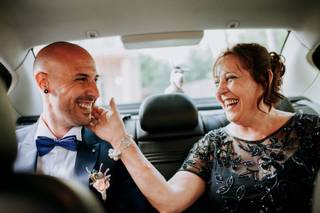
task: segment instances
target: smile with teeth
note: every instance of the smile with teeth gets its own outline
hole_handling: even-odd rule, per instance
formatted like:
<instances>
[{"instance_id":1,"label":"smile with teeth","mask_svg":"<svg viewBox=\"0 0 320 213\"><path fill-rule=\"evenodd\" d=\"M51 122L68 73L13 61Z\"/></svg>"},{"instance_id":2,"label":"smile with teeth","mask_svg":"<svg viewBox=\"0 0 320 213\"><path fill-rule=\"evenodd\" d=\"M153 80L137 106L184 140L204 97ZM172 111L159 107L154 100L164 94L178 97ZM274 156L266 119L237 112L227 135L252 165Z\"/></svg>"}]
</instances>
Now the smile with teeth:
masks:
<instances>
[{"instance_id":1,"label":"smile with teeth","mask_svg":"<svg viewBox=\"0 0 320 213\"><path fill-rule=\"evenodd\" d=\"M224 105L228 108L230 108L237 104L239 101L238 99L228 99L224 100Z\"/></svg>"},{"instance_id":2,"label":"smile with teeth","mask_svg":"<svg viewBox=\"0 0 320 213\"><path fill-rule=\"evenodd\" d=\"M83 109L88 112L91 112L93 103L78 103L78 106L82 109Z\"/></svg>"}]
</instances>

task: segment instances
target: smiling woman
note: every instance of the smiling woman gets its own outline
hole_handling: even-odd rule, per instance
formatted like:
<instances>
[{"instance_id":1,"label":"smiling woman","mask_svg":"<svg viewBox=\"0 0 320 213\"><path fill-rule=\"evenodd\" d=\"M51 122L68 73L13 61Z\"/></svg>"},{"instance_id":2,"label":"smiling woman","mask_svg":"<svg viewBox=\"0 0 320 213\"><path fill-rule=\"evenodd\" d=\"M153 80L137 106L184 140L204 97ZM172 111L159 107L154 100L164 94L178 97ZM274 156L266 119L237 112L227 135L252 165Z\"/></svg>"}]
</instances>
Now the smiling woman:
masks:
<instances>
[{"instance_id":1,"label":"smiling woman","mask_svg":"<svg viewBox=\"0 0 320 213\"><path fill-rule=\"evenodd\" d=\"M100 137L109 141L113 147L119 154L116 160L121 159L139 188L153 206L160 212L182 212L199 198L203 194L207 195L210 202L207 204L212 212L277 212L282 213L311 211L312 198L315 179L320 167L320 120L319 116L285 112L277 109L274 106L281 96L279 90L284 72L284 66L279 56L275 57L274 51L270 55L264 46L253 43L242 43L234 46L222 54L218 61L218 67L222 67L218 74L218 81L217 98L220 102L230 123L224 127L217 128L209 132L194 144L183 164L177 172L167 181L151 164L143 155L133 139L129 137L113 100L110 104L110 115L106 116L104 110L93 114L92 130Z\"/></svg>"}]
</instances>

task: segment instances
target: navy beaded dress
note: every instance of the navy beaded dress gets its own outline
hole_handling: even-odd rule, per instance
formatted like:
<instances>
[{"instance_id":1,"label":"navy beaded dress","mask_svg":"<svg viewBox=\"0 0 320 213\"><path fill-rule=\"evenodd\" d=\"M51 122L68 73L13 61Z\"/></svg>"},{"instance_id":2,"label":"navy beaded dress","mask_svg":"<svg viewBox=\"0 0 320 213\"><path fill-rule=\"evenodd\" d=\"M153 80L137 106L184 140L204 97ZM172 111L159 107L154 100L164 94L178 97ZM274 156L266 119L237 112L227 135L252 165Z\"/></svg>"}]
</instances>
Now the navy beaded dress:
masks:
<instances>
[{"instance_id":1,"label":"navy beaded dress","mask_svg":"<svg viewBox=\"0 0 320 213\"><path fill-rule=\"evenodd\" d=\"M320 118L316 116L296 113L279 129L264 139L257 141L248 141L231 136L224 127L212 131L207 134L194 145L179 171L188 171L196 174L205 180L207 185L206 192L210 201L210 209L214 212L226 212L230 213L237 212L255 213L276 212L311 212L312 196L314 183L320 164Z\"/></svg>"}]
</instances>

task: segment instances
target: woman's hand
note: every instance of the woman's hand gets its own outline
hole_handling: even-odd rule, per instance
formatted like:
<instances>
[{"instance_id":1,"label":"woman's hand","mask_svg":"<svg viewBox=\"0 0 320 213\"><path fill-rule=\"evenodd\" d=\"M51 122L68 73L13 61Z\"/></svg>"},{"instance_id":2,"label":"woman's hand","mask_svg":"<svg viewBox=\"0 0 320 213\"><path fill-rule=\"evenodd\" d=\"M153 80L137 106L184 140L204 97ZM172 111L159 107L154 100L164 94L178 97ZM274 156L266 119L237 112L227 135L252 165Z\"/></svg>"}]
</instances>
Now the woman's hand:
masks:
<instances>
[{"instance_id":1,"label":"woman's hand","mask_svg":"<svg viewBox=\"0 0 320 213\"><path fill-rule=\"evenodd\" d=\"M113 98L112 97L109 103L110 110L105 110L101 108L95 107L93 108L91 121L88 126L89 130L90 129L98 136L102 139L107 141L110 142L113 147L116 147L121 140L125 137L126 133L124 125Z\"/></svg>"}]
</instances>

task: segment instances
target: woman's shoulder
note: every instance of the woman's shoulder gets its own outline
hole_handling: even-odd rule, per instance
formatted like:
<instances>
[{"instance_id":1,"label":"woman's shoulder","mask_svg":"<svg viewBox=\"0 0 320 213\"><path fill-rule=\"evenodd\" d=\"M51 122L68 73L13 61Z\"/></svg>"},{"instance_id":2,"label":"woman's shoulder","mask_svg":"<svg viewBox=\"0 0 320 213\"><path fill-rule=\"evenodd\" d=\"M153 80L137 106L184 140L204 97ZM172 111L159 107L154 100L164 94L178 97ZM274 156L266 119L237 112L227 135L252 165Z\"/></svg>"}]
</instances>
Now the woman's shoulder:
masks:
<instances>
[{"instance_id":1,"label":"woman's shoulder","mask_svg":"<svg viewBox=\"0 0 320 213\"><path fill-rule=\"evenodd\" d=\"M207 133L206 133L204 137L213 138L223 138L227 136L227 132L225 131L225 127L221 127L216 129L211 130Z\"/></svg>"},{"instance_id":2,"label":"woman's shoulder","mask_svg":"<svg viewBox=\"0 0 320 213\"><path fill-rule=\"evenodd\" d=\"M194 144L191 150L191 153L197 153L197 155L207 156L208 154L213 152L216 148L222 145L226 139L226 133L224 129L223 128L219 128L210 131L207 133L201 138L200 138L198 142Z\"/></svg>"},{"instance_id":3,"label":"woman's shoulder","mask_svg":"<svg viewBox=\"0 0 320 213\"><path fill-rule=\"evenodd\" d=\"M222 127L210 131L204 135L202 139L199 141L201 141L205 143L214 144L219 144L224 142L228 138L228 134L225 129L226 128Z\"/></svg>"},{"instance_id":4,"label":"woman's shoulder","mask_svg":"<svg viewBox=\"0 0 320 213\"><path fill-rule=\"evenodd\" d=\"M297 132L299 136L300 135L306 135L306 134L311 136L315 134L320 134L320 117L316 115L311 114L297 113L292 117L291 122L290 122L285 126L284 130L293 130Z\"/></svg>"},{"instance_id":5,"label":"woman's shoulder","mask_svg":"<svg viewBox=\"0 0 320 213\"><path fill-rule=\"evenodd\" d=\"M295 117L298 119L307 120L311 121L312 120L318 120L320 119L319 115L311 114L297 112L296 114L295 112Z\"/></svg>"},{"instance_id":6,"label":"woman's shoulder","mask_svg":"<svg viewBox=\"0 0 320 213\"><path fill-rule=\"evenodd\" d=\"M301 126L308 127L306 126L315 127L319 127L320 123L320 117L318 115L310 114L301 113L297 112L293 117L293 123L297 126Z\"/></svg>"}]
</instances>

